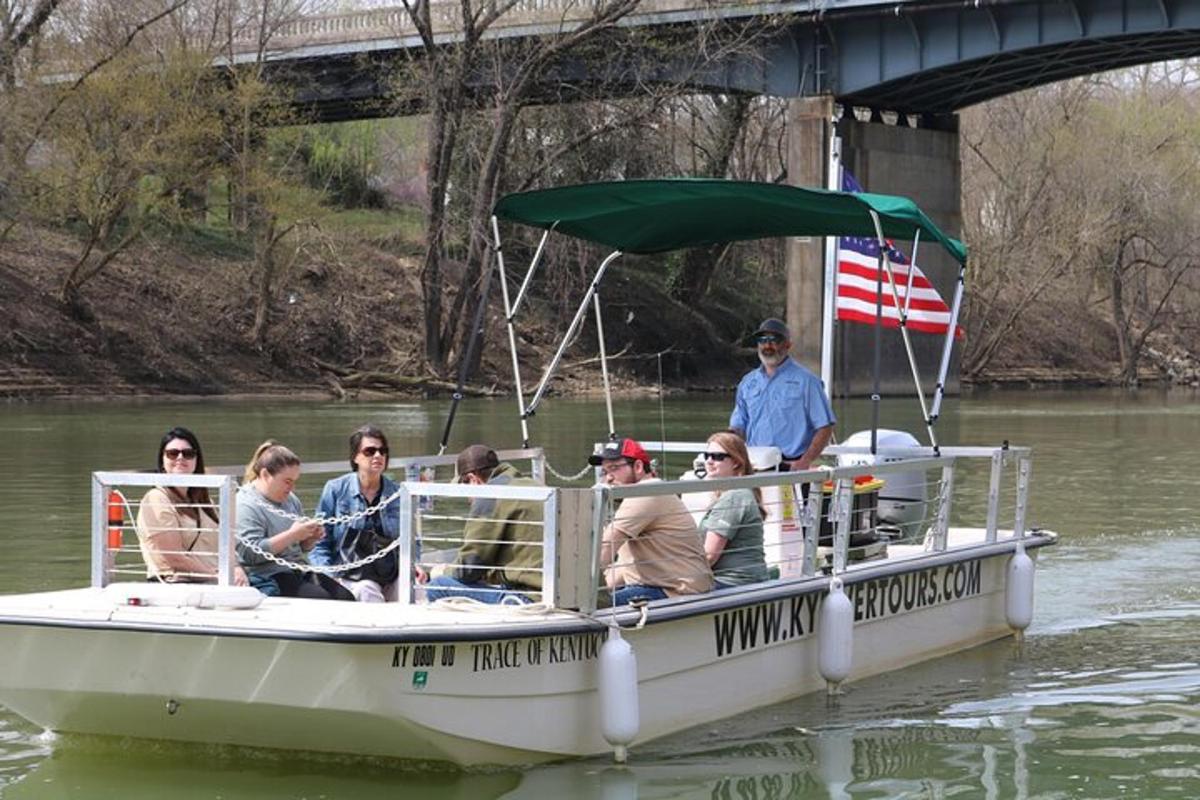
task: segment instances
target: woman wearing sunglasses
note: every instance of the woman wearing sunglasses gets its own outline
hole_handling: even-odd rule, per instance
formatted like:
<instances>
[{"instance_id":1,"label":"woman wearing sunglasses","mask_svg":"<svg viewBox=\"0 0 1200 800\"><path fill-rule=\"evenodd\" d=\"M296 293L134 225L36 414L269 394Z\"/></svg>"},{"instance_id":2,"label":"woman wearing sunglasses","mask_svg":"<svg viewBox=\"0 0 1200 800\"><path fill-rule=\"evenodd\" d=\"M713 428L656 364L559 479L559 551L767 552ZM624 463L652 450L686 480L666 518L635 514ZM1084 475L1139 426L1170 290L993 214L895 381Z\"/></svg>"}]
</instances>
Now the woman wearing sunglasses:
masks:
<instances>
[{"instance_id":1,"label":"woman wearing sunglasses","mask_svg":"<svg viewBox=\"0 0 1200 800\"><path fill-rule=\"evenodd\" d=\"M217 577L219 532L216 510L207 488L199 487L155 487L145 494L139 504L136 527L140 547L149 579L165 582L215 582ZM175 427L165 433L160 442L155 463L155 472L171 475L204 474L204 461L200 445L194 433L184 427ZM236 585L247 585L245 572L239 567L233 572Z\"/></svg>"},{"instance_id":2,"label":"woman wearing sunglasses","mask_svg":"<svg viewBox=\"0 0 1200 800\"><path fill-rule=\"evenodd\" d=\"M389 460L389 449L386 436L377 427L365 425L352 433L349 439L350 472L325 484L317 509L318 516L328 518L355 515L377 506L381 501L392 498L387 505L352 521L326 524L324 537L315 546L309 557L313 565L334 566L362 560L393 542L399 534L399 499L395 497L398 485L385 474ZM360 602L379 602L396 599L396 581L398 574L398 552L394 549L386 556L351 572L341 574L338 579Z\"/></svg>"},{"instance_id":3,"label":"woman wearing sunglasses","mask_svg":"<svg viewBox=\"0 0 1200 800\"><path fill-rule=\"evenodd\" d=\"M768 580L763 547L763 520L765 515L760 489L739 488L715 493L716 499L700 523L706 557L714 572L716 588L725 588ZM752 471L749 455L744 440L734 432L722 431L709 436L703 456L707 480L749 475Z\"/></svg>"}]
</instances>

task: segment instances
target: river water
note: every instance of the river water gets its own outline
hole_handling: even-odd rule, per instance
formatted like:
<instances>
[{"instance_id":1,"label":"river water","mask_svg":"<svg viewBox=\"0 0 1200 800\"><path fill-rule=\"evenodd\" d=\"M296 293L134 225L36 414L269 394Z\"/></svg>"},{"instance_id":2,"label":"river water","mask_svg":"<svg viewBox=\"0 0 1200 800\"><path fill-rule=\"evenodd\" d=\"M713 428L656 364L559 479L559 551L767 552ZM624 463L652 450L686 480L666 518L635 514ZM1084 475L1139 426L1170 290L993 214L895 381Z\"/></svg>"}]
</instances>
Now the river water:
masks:
<instances>
[{"instance_id":1,"label":"river water","mask_svg":"<svg viewBox=\"0 0 1200 800\"><path fill-rule=\"evenodd\" d=\"M1038 568L1035 623L1022 647L1009 640L851 685L841 697L810 696L635 748L629 769L615 769L602 758L534 768L459 772L443 767L190 745L48 735L0 707L0 796L7 798L535 798L847 798L1021 798L1200 797L1200 447L1200 397L1195 392L990 392L947 403L938 435L947 444L994 445L1004 440L1035 447L1031 523L1060 532L1060 545L1042 552ZM388 431L394 453L435 452L447 405L415 402L359 404L206 401L201 403L44 404L0 406L0 584L6 592L63 588L86 583L90 470L150 467L160 433L178 423L199 432L209 464L241 464L259 440L277 437L310 461L342 458L346 434L366 420ZM695 439L726 425L729 397L617 402L617 429L644 439ZM554 400L532 420L531 435L561 472L577 470L593 442L607 433L602 403ZM457 419L451 446L481 440L500 448L520 444L511 402L467 401ZM912 430L919 418L911 401L884 400L882 424ZM844 433L870 424L870 404L853 400L836 407ZM310 508L320 481L312 481L301 494Z\"/></svg>"}]
</instances>

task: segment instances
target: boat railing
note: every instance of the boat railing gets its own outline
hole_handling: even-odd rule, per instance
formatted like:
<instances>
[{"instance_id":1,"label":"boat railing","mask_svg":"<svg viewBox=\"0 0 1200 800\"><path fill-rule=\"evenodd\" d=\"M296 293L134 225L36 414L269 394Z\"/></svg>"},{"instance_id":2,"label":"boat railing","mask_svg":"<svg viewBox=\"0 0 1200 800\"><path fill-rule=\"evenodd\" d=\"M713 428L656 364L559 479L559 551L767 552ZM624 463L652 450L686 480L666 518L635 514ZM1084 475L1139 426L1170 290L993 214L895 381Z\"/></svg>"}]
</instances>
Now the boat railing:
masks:
<instances>
[{"instance_id":1,"label":"boat railing","mask_svg":"<svg viewBox=\"0 0 1200 800\"><path fill-rule=\"evenodd\" d=\"M455 560L472 516L468 503L487 500L539 504L541 521L531 514L520 524L541 525L541 535L510 546L541 547L540 565L519 568L540 575L541 591L526 592L528 597L553 606L591 611L604 602L601 590L608 565L600 564L601 539L621 500L673 494L681 497L702 540L699 524L718 492L741 488L759 489L764 516L763 552L770 579L803 578L852 570L863 560L890 556L886 548L912 555L935 553L964 544L994 543L1001 535L1019 537L1026 533L1030 456L1028 448L943 447L936 453L926 448L881 449L873 455L842 447L834 455L893 459L884 462L815 468L801 472L763 472L737 478L648 481L630 485L571 487L454 484L441 479L403 481L396 500L400 507L399 598L403 604L422 600L415 567L431 570ZM117 555L139 549L124 547L120 531L134 528L132 508L113 519L110 490L115 487L204 487L211 493L218 534L217 583L230 584L234 565L232 511L235 480L227 474L177 476L149 473L97 472L93 477L91 585L101 587L118 575L135 572L144 580L144 563L135 569L117 564ZM424 456L392 460L397 472L424 477L423 471L453 466L454 456ZM652 452L696 454L705 448L702 442L646 443ZM345 471L345 462L306 463L305 475ZM500 451L501 460L517 460L544 461L540 450ZM478 572L512 569L499 557L496 564L471 563ZM951 542L951 526L972 528L970 539ZM888 488L904 484L913 497L896 497ZM890 523L883 512L888 504L904 518Z\"/></svg>"},{"instance_id":2,"label":"boat railing","mask_svg":"<svg viewBox=\"0 0 1200 800\"><path fill-rule=\"evenodd\" d=\"M194 549L185 551L188 556L216 559L218 584L231 585L235 560L232 547L233 535L231 528L233 497L238 485L230 474L181 475L138 472L99 471L92 474L91 551L90 585L97 588L107 585L118 575L135 576L144 581L148 569L141 559L136 528L136 521L141 500L130 498L122 489L180 488L202 488L217 493L210 505L188 504L197 514L200 521L197 531L217 531L219 545L216 552ZM215 518L214 527L206 527L206 518ZM133 545L126 544L131 532ZM180 577L198 577L184 574Z\"/></svg>"},{"instance_id":3,"label":"boat railing","mask_svg":"<svg viewBox=\"0 0 1200 800\"><path fill-rule=\"evenodd\" d=\"M1007 447L892 448L871 454L866 448L837 448L830 455L854 458L869 456L875 463L822 467L800 472L767 471L748 476L721 479L649 481L600 488L601 529L612 521L618 502L629 498L676 495L682 498L704 538L701 522L717 493L740 488L759 490L763 512L763 554L771 578L801 578L823 573L839 574L873 559L889 557L887 548L907 554L937 553L953 547L949 534L952 526L974 530L958 543L985 544L997 541L1003 528L1006 536L1021 537L1025 532L1029 486L1030 449ZM704 442L645 442L646 451L661 454L699 453L704 449ZM598 577L610 566L598 564L600 545L597 539L593 559ZM725 552L736 552L737 540L734 535ZM889 494L888 486L902 487L901 495ZM900 515L889 523L887 513Z\"/></svg>"},{"instance_id":4,"label":"boat railing","mask_svg":"<svg viewBox=\"0 0 1200 800\"><path fill-rule=\"evenodd\" d=\"M420 600L414 567L419 564L425 572L435 577L442 571L462 566L456 557L462 547L496 552L494 564L475 558L467 566L476 577L498 571L516 578L512 582L522 587L519 592L528 599L557 605L560 601L559 570L545 566L559 564L559 520L560 490L549 486L482 485L410 481L403 484L400 500L400 530L398 596L400 603L411 603ZM540 536L510 531L508 538L479 540L470 539L470 522L484 518L472 515L464 503L459 503L459 513L448 513L443 509L447 500L505 502L536 506L536 513L514 514L503 521L510 528L526 526L540 529ZM540 549L539 566L530 566L526 559L513 560L514 549ZM459 589L466 598L487 590L488 583L477 581ZM416 542L420 543L421 559L417 558Z\"/></svg>"},{"instance_id":5,"label":"boat railing","mask_svg":"<svg viewBox=\"0 0 1200 800\"><path fill-rule=\"evenodd\" d=\"M216 532L220 545L214 552L192 546L185 554L217 563L217 582L223 586L232 583L236 555L233 549L233 497L245 468L239 465L209 466L205 475L174 475L136 471L97 471L92 475L91 554L90 584L100 588L115 580L147 580L147 569L136 529L142 496L151 488L208 489L213 502L209 505L187 503L182 504L196 511L201 522L196 530L209 533ZM452 480L456 454L392 457L387 471L401 481L420 484ZM545 481L545 455L542 448L497 450L499 460L516 465L540 483ZM346 460L303 463L302 483L346 472L348 466ZM317 498L300 489L306 511L315 516ZM184 580L204 580L207 576L175 571L174 578ZM430 507L434 493L420 495ZM420 524L415 528L414 541L420 537ZM158 548L159 555L174 554Z\"/></svg>"}]
</instances>

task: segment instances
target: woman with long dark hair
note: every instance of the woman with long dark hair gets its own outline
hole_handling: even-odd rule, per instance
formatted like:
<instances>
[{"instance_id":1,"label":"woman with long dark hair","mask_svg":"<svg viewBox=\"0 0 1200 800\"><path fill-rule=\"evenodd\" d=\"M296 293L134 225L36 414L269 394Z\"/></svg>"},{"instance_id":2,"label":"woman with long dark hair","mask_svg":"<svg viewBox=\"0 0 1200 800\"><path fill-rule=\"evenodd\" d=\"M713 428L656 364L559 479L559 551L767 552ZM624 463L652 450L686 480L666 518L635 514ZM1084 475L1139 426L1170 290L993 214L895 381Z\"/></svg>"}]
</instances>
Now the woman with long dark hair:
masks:
<instances>
[{"instance_id":1,"label":"woman with long dark hair","mask_svg":"<svg viewBox=\"0 0 1200 800\"><path fill-rule=\"evenodd\" d=\"M154 487L144 495L139 504L136 525L141 552L147 567L148 578L165 582L215 582L217 577L219 532L217 512L206 487ZM155 460L154 472L172 475L203 474L205 470L202 450L197 437L187 428L173 427L162 436ZM236 584L246 585L246 575L237 567L234 578Z\"/></svg>"}]
</instances>

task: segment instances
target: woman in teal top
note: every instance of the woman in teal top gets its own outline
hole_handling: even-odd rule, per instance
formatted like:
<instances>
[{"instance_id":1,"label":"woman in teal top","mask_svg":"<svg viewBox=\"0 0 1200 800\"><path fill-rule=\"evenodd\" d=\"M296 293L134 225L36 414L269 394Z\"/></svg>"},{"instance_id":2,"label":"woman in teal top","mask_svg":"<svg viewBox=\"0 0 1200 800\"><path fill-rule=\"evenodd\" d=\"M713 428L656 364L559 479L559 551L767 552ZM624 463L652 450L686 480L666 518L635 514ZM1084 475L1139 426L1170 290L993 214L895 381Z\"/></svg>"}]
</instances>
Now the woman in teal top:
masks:
<instances>
[{"instance_id":1,"label":"woman in teal top","mask_svg":"<svg viewBox=\"0 0 1200 800\"><path fill-rule=\"evenodd\" d=\"M706 556L715 576L717 589L764 581L769 578L763 548L763 510L760 490L746 488L716 492L717 498L700 523ZM728 478L750 474L752 470L746 445L742 438L733 432L723 431L709 436L703 456L707 478Z\"/></svg>"}]
</instances>

